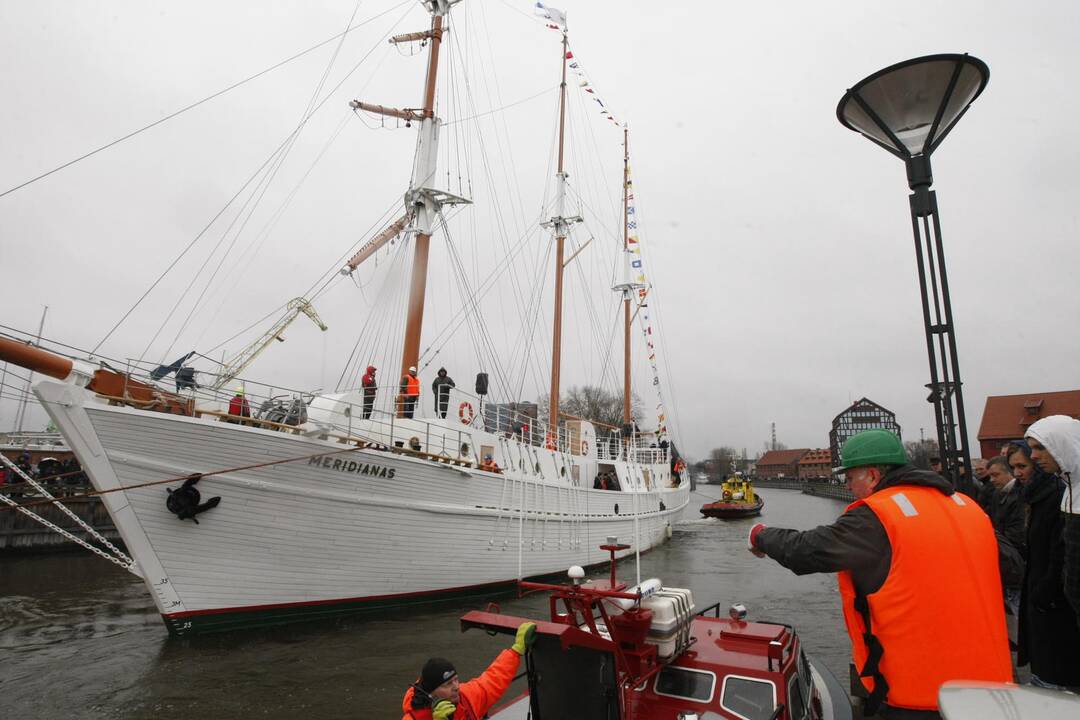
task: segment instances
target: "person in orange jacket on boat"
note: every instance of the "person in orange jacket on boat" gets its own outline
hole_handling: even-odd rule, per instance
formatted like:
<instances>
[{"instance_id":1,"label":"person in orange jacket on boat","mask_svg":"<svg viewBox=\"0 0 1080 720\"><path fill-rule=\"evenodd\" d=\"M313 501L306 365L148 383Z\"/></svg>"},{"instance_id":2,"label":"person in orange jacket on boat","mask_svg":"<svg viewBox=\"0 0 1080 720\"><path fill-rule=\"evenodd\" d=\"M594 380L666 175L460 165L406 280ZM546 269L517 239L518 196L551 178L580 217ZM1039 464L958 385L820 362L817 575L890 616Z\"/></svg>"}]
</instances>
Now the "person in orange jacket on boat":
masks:
<instances>
[{"instance_id":1,"label":"person in orange jacket on boat","mask_svg":"<svg viewBox=\"0 0 1080 720\"><path fill-rule=\"evenodd\" d=\"M535 640L536 624L529 622L520 624L512 647L502 651L485 671L478 677L463 683L459 681L455 667L449 660L437 657L430 658L423 666L419 679L405 693L402 704L403 720L479 720L485 716L510 685L518 669L521 658Z\"/></svg>"},{"instance_id":2,"label":"person in orange jacket on boat","mask_svg":"<svg viewBox=\"0 0 1080 720\"><path fill-rule=\"evenodd\" d=\"M973 498L955 491L951 482L940 475L911 466L899 437L885 430L868 430L851 437L844 445L841 456L849 487L856 499L834 523L802 532L755 524L749 534L749 550L759 557L769 556L797 574L838 572L843 614L852 645L853 662L867 696L863 711L886 718L938 718L938 690L949 679L1011 683L1013 675L1006 629L998 544L991 522Z\"/></svg>"},{"instance_id":3,"label":"person in orange jacket on boat","mask_svg":"<svg viewBox=\"0 0 1080 720\"><path fill-rule=\"evenodd\" d=\"M407 418L412 418L420 392L420 384L417 375L417 368L412 366L408 368L407 374L402 377L400 384L400 391L402 407L402 417Z\"/></svg>"}]
</instances>

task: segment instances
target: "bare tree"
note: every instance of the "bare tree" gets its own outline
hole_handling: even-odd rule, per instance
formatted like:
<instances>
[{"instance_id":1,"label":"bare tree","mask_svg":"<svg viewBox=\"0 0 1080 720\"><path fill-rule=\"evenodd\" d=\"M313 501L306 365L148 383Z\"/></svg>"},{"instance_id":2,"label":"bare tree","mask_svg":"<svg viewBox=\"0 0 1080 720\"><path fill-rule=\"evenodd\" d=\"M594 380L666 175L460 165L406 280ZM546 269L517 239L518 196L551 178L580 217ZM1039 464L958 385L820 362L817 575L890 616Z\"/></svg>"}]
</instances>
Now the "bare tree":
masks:
<instances>
[{"instance_id":1,"label":"bare tree","mask_svg":"<svg viewBox=\"0 0 1080 720\"><path fill-rule=\"evenodd\" d=\"M623 398L622 394L608 391L601 387L585 385L572 387L560 396L560 414L572 415L577 417L618 428L622 427ZM635 394L631 394L631 415L635 422L639 421L643 415L640 398ZM547 414L550 402L548 396L543 396L537 401L541 414Z\"/></svg>"},{"instance_id":2,"label":"bare tree","mask_svg":"<svg viewBox=\"0 0 1080 720\"><path fill-rule=\"evenodd\" d=\"M904 444L910 463L922 469L929 469L929 459L939 455L939 449L936 441L931 439L916 441L907 441Z\"/></svg>"}]
</instances>

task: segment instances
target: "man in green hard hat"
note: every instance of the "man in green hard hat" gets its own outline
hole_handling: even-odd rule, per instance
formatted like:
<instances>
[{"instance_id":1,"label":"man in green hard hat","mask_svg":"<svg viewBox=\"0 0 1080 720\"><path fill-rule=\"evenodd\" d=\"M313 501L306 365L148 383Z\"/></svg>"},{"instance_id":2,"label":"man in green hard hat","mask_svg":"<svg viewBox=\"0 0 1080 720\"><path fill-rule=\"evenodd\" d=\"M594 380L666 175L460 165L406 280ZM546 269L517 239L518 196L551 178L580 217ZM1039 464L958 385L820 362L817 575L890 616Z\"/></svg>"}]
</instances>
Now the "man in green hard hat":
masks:
<instances>
[{"instance_id":1,"label":"man in green hard hat","mask_svg":"<svg viewBox=\"0 0 1080 720\"><path fill-rule=\"evenodd\" d=\"M856 499L834 523L805 531L754 526L749 533L749 549L759 557L769 556L797 574L837 572L843 609L859 684L853 691L866 697L864 712L887 718L937 718L937 693L942 683L952 679L1010 682L1013 676L1006 629L997 539L989 519L974 500L955 491L949 479L911 466L899 437L886 430L867 430L847 440L841 454L847 485Z\"/></svg>"}]
</instances>

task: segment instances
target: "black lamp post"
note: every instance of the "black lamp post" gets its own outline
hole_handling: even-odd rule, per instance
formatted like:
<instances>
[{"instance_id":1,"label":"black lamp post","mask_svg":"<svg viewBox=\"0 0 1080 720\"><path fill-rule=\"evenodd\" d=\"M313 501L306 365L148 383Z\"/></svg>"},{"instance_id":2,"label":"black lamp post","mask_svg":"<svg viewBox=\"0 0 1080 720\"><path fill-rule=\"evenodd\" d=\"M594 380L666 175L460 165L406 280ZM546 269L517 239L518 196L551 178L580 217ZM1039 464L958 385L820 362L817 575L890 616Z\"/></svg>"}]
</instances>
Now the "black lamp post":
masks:
<instances>
[{"instance_id":1,"label":"black lamp post","mask_svg":"<svg viewBox=\"0 0 1080 720\"><path fill-rule=\"evenodd\" d=\"M909 198L922 298L922 306L931 377L929 401L934 405L939 447L945 468L954 479L962 466L970 483L972 477L957 352L936 197L930 187L933 181L929 157L986 86L990 72L985 62L965 54L944 54L917 58L893 65L865 78L845 93L837 107L837 118L846 127L856 131L905 162L911 194Z\"/></svg>"}]
</instances>

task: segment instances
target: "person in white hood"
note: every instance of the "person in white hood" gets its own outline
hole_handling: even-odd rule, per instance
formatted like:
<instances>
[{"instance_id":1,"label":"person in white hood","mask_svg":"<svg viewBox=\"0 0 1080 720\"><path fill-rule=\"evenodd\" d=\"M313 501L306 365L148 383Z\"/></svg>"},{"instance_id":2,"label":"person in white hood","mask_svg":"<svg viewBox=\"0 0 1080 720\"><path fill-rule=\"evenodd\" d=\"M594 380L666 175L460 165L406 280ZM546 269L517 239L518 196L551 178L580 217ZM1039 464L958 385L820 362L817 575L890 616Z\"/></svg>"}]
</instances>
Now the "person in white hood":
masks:
<instances>
[{"instance_id":1,"label":"person in white hood","mask_svg":"<svg viewBox=\"0 0 1080 720\"><path fill-rule=\"evenodd\" d=\"M1032 459L1043 471L1057 475L1065 481L1067 487L1062 499L1061 511L1065 513L1063 534L1065 547L1064 570L1064 589L1066 597L1076 613L1080 624L1080 420L1064 415L1054 415L1039 420L1031 425L1025 437L1032 450Z\"/></svg>"}]
</instances>

